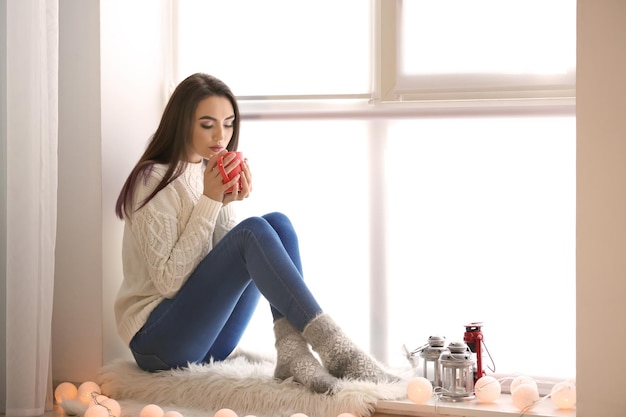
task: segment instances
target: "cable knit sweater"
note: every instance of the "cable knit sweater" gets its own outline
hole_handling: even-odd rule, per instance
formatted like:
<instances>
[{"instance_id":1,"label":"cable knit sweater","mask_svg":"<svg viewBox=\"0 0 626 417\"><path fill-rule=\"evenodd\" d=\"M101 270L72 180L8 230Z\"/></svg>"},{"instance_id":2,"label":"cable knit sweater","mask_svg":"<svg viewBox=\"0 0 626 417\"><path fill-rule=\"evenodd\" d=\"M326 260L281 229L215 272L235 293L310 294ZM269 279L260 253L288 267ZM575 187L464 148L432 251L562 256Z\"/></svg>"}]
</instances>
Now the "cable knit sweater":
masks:
<instances>
[{"instance_id":1,"label":"cable knit sweater","mask_svg":"<svg viewBox=\"0 0 626 417\"><path fill-rule=\"evenodd\" d=\"M149 203L126 218L122 245L123 281L118 293L114 308L118 332L123 341L128 345L135 334L145 323L152 310L165 298L173 298L200 262L218 241L236 224L235 214L231 204L226 206L203 195L203 163L188 165L183 174L158 193ZM135 205L143 201L156 187L167 170L166 165L155 165L147 177L138 179L134 197Z\"/></svg>"}]
</instances>

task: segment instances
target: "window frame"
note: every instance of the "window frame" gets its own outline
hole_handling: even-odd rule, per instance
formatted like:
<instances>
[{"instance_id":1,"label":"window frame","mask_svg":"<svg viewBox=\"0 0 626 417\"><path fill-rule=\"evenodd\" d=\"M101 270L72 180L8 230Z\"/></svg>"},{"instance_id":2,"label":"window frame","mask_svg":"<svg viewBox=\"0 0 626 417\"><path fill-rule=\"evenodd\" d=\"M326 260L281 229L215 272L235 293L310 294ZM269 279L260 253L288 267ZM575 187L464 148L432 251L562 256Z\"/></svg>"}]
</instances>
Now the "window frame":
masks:
<instances>
[{"instance_id":1,"label":"window frame","mask_svg":"<svg viewBox=\"0 0 626 417\"><path fill-rule=\"evenodd\" d=\"M370 0L372 33L370 41L373 49L371 67L371 94L335 95L293 95L237 96L242 116L249 120L279 120L343 118L348 119L366 119L376 123L376 119L393 118L408 118L498 116L555 116L560 115L575 116L576 103L575 72L557 78L500 76L488 74L458 76L453 75L408 77L402 80L399 74L400 37L399 32L403 0ZM386 258L377 244L385 239L384 207L376 202L382 201L384 196L373 192L370 201L372 244L369 250L371 259L370 294L377 301L370 304L370 333L380 337L370 338L370 351L376 358L388 358L386 342L386 303L380 301L388 291L384 278ZM166 64L165 97L169 97L178 81L176 40L178 0L166 0L165 10L169 17L168 53L172 57ZM460 79L467 83L466 88L455 90L449 87L455 85L451 81ZM374 167L380 169L383 161L371 161ZM376 182L380 177L374 172L369 180ZM376 134L370 134L369 142L378 141ZM416 88L409 85L430 85L430 88Z\"/></svg>"},{"instance_id":2,"label":"window frame","mask_svg":"<svg viewBox=\"0 0 626 417\"><path fill-rule=\"evenodd\" d=\"M400 76L401 42L401 32L403 0L374 0L374 44L375 50L373 66L375 78L373 100L382 103L428 102L433 103L444 101L463 102L469 106L485 101L496 101L506 106L508 101L521 101L534 100L531 106L537 105L539 114L544 106L568 106L572 112L575 105L576 90L575 85L576 75L575 71L559 75L511 74L495 74L491 73L475 74L453 74Z\"/></svg>"}]
</instances>

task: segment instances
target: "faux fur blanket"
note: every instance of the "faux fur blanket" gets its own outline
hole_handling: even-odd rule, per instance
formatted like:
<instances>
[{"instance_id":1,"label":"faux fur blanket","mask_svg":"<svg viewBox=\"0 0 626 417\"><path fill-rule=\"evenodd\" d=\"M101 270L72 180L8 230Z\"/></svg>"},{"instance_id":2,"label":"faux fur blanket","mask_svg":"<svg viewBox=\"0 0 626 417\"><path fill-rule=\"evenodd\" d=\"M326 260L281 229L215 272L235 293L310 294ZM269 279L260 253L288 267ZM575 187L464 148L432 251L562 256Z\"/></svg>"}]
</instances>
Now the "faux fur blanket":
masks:
<instances>
[{"instance_id":1,"label":"faux fur blanket","mask_svg":"<svg viewBox=\"0 0 626 417\"><path fill-rule=\"evenodd\" d=\"M205 365L191 365L187 368L152 373L141 371L134 362L124 361L114 362L102 368L96 382L100 385L103 394L118 401L122 406L122 415L126 417L139 417L140 405L154 403L166 409L181 411L186 410L185 417L193 417L189 414L211 417L218 410L224 408L232 409L241 417L251 415L259 417L288 417L296 413L303 413L310 417L335 417L342 413L350 413L362 417L370 417L378 400L406 399L407 381L382 384L360 381L341 380L338 392L332 395L315 393L291 379L280 381L273 378L274 362L270 360L261 360L244 356L238 356L224 361ZM199 413L189 413L196 409Z\"/></svg>"}]
</instances>

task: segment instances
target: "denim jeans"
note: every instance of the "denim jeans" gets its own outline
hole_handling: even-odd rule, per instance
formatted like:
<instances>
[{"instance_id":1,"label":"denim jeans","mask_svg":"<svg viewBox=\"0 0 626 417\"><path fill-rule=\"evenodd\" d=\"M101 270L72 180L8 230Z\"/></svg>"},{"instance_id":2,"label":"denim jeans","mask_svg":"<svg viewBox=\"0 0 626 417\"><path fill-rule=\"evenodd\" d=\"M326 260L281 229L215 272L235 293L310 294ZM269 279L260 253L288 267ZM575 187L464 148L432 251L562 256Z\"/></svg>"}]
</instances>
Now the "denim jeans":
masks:
<instances>
[{"instance_id":1,"label":"denim jeans","mask_svg":"<svg viewBox=\"0 0 626 417\"><path fill-rule=\"evenodd\" d=\"M271 213L261 217L254 217L244 220L232 229L203 259L174 298L163 300L153 311L145 324L131 341L130 347L137 363L143 370L154 371L186 366L188 362L199 363L225 359L237 346L256 308L261 294L268 300L275 320L283 316L301 331L309 321L322 312L320 307L303 280L303 276L297 236L289 219L281 213Z\"/></svg>"}]
</instances>

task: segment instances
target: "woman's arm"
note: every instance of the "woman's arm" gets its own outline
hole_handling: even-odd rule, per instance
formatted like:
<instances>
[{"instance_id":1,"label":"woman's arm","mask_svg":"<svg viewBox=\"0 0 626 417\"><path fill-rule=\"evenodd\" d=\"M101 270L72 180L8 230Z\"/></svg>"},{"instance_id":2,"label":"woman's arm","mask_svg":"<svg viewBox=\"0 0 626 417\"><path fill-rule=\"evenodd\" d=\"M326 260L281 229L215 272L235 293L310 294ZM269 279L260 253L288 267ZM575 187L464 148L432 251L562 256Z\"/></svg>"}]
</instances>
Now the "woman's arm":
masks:
<instances>
[{"instance_id":1,"label":"woman's arm","mask_svg":"<svg viewBox=\"0 0 626 417\"><path fill-rule=\"evenodd\" d=\"M223 206L218 215L213 236L213 246L215 246L237 223L236 211L231 203L227 206Z\"/></svg>"},{"instance_id":2,"label":"woman's arm","mask_svg":"<svg viewBox=\"0 0 626 417\"><path fill-rule=\"evenodd\" d=\"M160 293L169 298L174 296L189 276L212 247L213 237L216 227L216 223L222 204L202 195L195 205L180 184L171 183L154 197L142 208L134 212L129 219L133 236L138 245L151 280ZM151 175L147 182L138 186L137 201L141 201L142 195L148 195L152 184L158 180Z\"/></svg>"}]
</instances>

